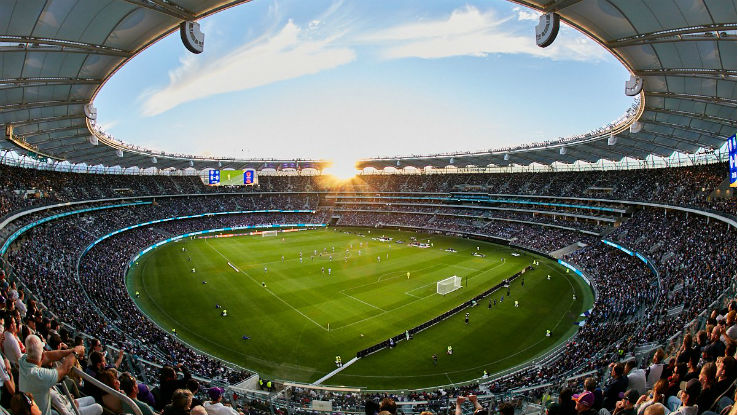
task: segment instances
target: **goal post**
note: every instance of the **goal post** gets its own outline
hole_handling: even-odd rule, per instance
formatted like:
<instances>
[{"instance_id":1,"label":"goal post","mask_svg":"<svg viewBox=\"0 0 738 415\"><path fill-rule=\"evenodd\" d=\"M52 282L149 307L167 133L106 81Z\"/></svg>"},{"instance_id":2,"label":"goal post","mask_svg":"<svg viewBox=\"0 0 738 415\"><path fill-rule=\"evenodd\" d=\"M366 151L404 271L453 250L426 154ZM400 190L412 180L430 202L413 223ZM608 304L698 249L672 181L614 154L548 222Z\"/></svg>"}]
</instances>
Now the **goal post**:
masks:
<instances>
[{"instance_id":1,"label":"goal post","mask_svg":"<svg viewBox=\"0 0 738 415\"><path fill-rule=\"evenodd\" d=\"M461 283L463 278L456 276L452 276L442 280L437 281L437 294L444 295L454 291L462 287Z\"/></svg>"},{"instance_id":2,"label":"goal post","mask_svg":"<svg viewBox=\"0 0 738 415\"><path fill-rule=\"evenodd\" d=\"M276 236L278 235L278 231L276 230L266 230L261 232L262 237Z\"/></svg>"}]
</instances>

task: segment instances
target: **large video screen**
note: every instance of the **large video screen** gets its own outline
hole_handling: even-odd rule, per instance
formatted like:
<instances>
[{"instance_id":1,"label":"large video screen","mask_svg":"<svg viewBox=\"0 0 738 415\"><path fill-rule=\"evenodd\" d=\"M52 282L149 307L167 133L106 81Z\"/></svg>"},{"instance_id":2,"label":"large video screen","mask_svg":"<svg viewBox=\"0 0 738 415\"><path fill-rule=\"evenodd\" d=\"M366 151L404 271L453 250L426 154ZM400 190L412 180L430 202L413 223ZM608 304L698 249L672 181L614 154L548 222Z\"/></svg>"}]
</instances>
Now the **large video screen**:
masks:
<instances>
[{"instance_id":1,"label":"large video screen","mask_svg":"<svg viewBox=\"0 0 738 415\"><path fill-rule=\"evenodd\" d=\"M249 185L257 184L257 174L255 169L246 169L242 170L210 170L208 173L208 185L224 185L228 186Z\"/></svg>"},{"instance_id":2,"label":"large video screen","mask_svg":"<svg viewBox=\"0 0 738 415\"><path fill-rule=\"evenodd\" d=\"M736 140L736 135L731 136L728 140L729 168L730 187L738 187L738 167L737 163L738 153L738 143Z\"/></svg>"}]
</instances>

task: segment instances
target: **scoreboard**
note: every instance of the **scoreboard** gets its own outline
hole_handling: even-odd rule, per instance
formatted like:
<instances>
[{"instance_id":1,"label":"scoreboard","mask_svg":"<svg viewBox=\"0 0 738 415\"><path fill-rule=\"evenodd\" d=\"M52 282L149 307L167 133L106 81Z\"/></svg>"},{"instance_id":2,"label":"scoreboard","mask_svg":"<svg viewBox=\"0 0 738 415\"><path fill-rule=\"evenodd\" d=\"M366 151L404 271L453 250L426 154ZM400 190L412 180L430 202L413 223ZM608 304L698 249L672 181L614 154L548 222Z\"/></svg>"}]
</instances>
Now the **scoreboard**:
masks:
<instances>
[{"instance_id":1,"label":"scoreboard","mask_svg":"<svg viewBox=\"0 0 738 415\"><path fill-rule=\"evenodd\" d=\"M731 136L733 137L728 138L727 144L728 148L729 162L729 181L730 187L737 187L738 183L738 165L736 164L737 160L738 148L736 140L736 135Z\"/></svg>"},{"instance_id":2,"label":"scoreboard","mask_svg":"<svg viewBox=\"0 0 738 415\"><path fill-rule=\"evenodd\" d=\"M258 183L257 174L256 169L232 170L218 170L212 169L208 171L208 185L226 185L230 186L245 185L254 185Z\"/></svg>"}]
</instances>

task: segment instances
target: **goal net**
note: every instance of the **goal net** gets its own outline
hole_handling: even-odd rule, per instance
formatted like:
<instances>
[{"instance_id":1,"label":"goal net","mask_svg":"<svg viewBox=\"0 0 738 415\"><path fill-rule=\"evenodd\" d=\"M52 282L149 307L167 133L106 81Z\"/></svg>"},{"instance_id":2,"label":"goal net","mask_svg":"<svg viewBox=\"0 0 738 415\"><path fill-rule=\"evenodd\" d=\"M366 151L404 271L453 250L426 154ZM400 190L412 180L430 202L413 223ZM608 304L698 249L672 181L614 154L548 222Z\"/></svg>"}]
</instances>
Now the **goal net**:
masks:
<instances>
[{"instance_id":1,"label":"goal net","mask_svg":"<svg viewBox=\"0 0 738 415\"><path fill-rule=\"evenodd\" d=\"M445 295L458 289L462 287L461 282L463 278L456 276L452 276L445 279L441 280L437 282L437 294Z\"/></svg>"},{"instance_id":2,"label":"goal net","mask_svg":"<svg viewBox=\"0 0 738 415\"><path fill-rule=\"evenodd\" d=\"M274 230L266 230L261 232L262 237L276 236L278 235L278 231Z\"/></svg>"}]
</instances>

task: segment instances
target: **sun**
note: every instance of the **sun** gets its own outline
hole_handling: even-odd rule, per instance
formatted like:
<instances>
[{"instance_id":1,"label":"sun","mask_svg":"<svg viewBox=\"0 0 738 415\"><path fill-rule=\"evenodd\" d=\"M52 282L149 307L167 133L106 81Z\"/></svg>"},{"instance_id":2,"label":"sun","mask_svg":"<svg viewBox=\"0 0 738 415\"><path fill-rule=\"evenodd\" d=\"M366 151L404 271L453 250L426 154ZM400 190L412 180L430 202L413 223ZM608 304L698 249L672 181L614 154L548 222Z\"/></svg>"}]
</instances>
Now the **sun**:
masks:
<instances>
[{"instance_id":1,"label":"sun","mask_svg":"<svg viewBox=\"0 0 738 415\"><path fill-rule=\"evenodd\" d=\"M334 177L339 180L348 180L356 176L358 172L355 161L352 161L344 159L337 160L332 160L331 165L323 170L324 174L330 175Z\"/></svg>"}]
</instances>

